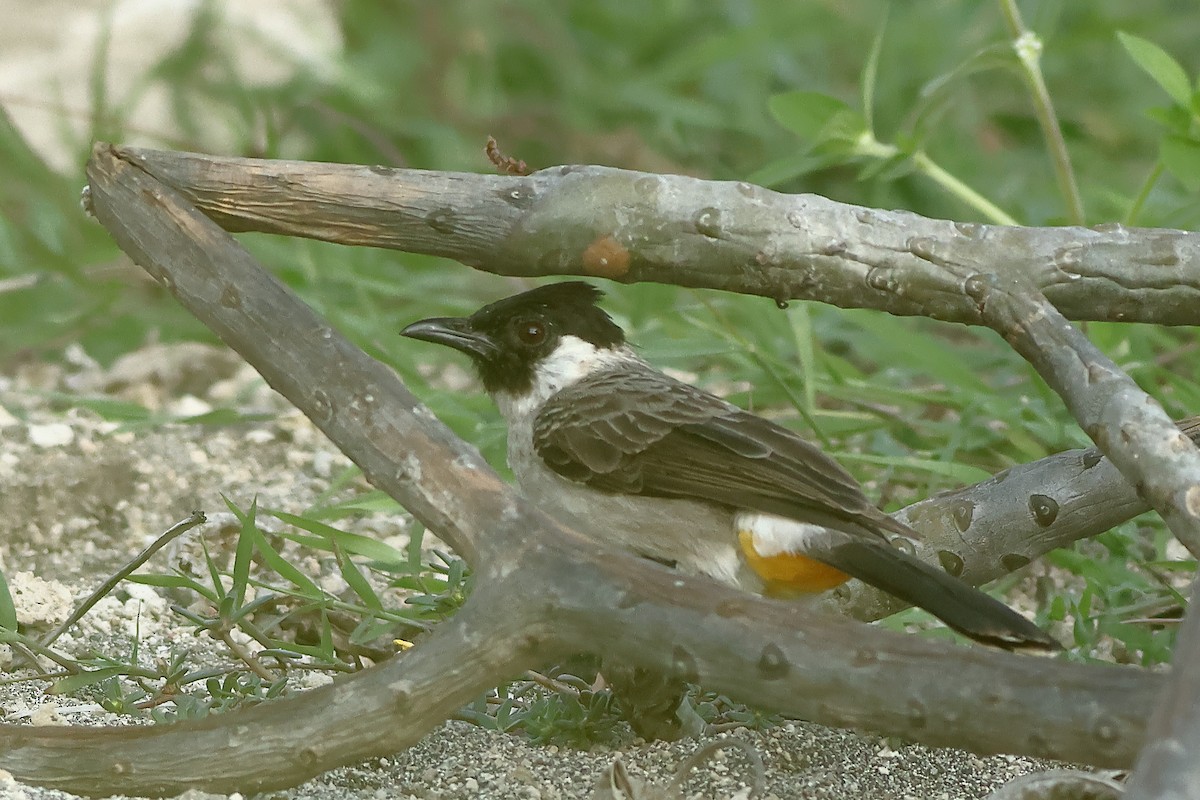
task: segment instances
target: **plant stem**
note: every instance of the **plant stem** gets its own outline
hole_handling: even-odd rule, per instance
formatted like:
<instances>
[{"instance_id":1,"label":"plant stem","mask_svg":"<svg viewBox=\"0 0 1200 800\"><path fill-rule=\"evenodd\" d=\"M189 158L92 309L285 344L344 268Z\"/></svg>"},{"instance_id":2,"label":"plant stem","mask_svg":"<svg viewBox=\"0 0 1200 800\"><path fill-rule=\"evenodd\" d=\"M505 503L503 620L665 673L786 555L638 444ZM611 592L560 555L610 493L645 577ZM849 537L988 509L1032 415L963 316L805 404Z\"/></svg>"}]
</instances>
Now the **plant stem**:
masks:
<instances>
[{"instance_id":1,"label":"plant stem","mask_svg":"<svg viewBox=\"0 0 1200 800\"><path fill-rule=\"evenodd\" d=\"M1067 216L1073 224L1082 225L1085 221L1085 212L1066 145L1040 66L1042 43L1035 33L1026 28L1015 0L999 0L1013 37L1013 47L1018 57L1022 76L1031 94L1035 111L1054 167L1060 190L1066 203Z\"/></svg>"},{"instance_id":2,"label":"plant stem","mask_svg":"<svg viewBox=\"0 0 1200 800\"><path fill-rule=\"evenodd\" d=\"M918 151L913 156L914 163L929 177L949 192L978 211L997 225L1018 226L1018 221L932 160L924 151Z\"/></svg>"},{"instance_id":3,"label":"plant stem","mask_svg":"<svg viewBox=\"0 0 1200 800\"><path fill-rule=\"evenodd\" d=\"M1148 175L1126 215L1124 224L1130 226L1134 225L1151 191L1165 170L1161 161L1157 161Z\"/></svg>"},{"instance_id":4,"label":"plant stem","mask_svg":"<svg viewBox=\"0 0 1200 800\"><path fill-rule=\"evenodd\" d=\"M931 179L945 190L980 213L991 223L1009 226L1018 226L1017 220L935 162L925 151L916 151L911 157L914 164L922 174ZM900 149L894 145L879 142L869 133L864 133L856 143L855 154L881 159L893 158L901 153Z\"/></svg>"}]
</instances>

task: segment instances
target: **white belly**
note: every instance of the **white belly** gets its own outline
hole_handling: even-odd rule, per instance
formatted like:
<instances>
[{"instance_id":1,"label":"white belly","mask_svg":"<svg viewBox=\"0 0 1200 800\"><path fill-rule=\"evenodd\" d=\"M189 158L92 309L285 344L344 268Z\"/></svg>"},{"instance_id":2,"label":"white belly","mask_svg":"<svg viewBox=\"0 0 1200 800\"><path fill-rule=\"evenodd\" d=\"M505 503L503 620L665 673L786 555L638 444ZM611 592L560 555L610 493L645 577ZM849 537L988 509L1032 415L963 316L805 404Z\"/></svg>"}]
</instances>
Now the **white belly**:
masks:
<instances>
[{"instance_id":1,"label":"white belly","mask_svg":"<svg viewBox=\"0 0 1200 800\"><path fill-rule=\"evenodd\" d=\"M547 468L530 448L530 431L513 430L510 426L508 461L525 496L547 513L594 539L612 544L648 558L674 563L679 570L691 574L704 574L728 584L752 591L761 591L761 583L742 562L733 527L733 512L716 506L682 500L607 494L563 478Z\"/></svg>"}]
</instances>

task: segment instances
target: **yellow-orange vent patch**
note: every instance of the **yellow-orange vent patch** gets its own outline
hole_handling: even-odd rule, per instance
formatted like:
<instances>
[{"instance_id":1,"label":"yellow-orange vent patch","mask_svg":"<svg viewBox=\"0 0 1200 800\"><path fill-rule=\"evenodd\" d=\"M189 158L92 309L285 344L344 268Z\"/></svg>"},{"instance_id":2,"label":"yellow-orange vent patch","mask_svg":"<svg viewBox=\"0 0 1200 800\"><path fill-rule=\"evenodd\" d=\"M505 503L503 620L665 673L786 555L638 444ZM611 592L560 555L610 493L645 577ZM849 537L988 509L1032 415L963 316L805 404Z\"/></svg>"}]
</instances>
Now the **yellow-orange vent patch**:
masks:
<instances>
[{"instance_id":1,"label":"yellow-orange vent patch","mask_svg":"<svg viewBox=\"0 0 1200 800\"><path fill-rule=\"evenodd\" d=\"M749 566L766 584L769 593L776 594L820 592L833 588L848 580L849 576L833 567L799 554L785 553L769 556L762 556L755 550L752 531L739 530L738 535L740 546Z\"/></svg>"}]
</instances>

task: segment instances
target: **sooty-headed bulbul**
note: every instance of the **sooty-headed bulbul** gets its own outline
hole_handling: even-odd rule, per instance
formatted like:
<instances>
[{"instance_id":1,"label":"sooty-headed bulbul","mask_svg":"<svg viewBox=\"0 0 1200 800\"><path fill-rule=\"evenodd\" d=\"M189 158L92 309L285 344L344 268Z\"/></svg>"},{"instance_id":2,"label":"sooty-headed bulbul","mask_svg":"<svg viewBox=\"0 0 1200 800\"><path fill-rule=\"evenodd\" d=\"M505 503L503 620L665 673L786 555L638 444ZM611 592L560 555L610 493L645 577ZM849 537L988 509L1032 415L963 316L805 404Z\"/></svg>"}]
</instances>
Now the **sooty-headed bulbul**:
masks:
<instances>
[{"instance_id":1,"label":"sooty-headed bulbul","mask_svg":"<svg viewBox=\"0 0 1200 800\"><path fill-rule=\"evenodd\" d=\"M748 590L785 596L826 590L854 577L930 612L967 638L1003 648L1059 649L1058 643L1021 615L987 595L890 544L888 535L917 538L915 531L872 506L857 482L838 464L798 434L654 369L629 346L620 327L596 304L603 292L583 281L547 285L490 304L469 317L426 319L404 328L403 336L449 346L468 355L508 424L508 460L524 494L546 512L590 536L647 557Z\"/></svg>"}]
</instances>

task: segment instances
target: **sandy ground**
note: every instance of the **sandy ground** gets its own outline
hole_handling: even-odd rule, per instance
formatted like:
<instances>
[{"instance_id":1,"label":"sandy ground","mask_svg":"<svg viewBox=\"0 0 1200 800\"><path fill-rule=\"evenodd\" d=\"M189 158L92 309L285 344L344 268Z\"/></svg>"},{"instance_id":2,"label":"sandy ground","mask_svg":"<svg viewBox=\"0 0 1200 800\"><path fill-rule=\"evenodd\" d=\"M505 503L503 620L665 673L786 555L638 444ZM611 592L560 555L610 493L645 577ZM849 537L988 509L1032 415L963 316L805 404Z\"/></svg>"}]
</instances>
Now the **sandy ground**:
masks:
<instances>
[{"instance_id":1,"label":"sandy ground","mask_svg":"<svg viewBox=\"0 0 1200 800\"><path fill-rule=\"evenodd\" d=\"M103 371L76 349L63 366L29 365L0 380L0 563L13 585L27 626L34 631L54 624L105 575L194 508L208 511L211 522L196 531L215 550L228 545L233 519L224 509L221 493L244 506L257 494L260 505L300 513L348 463L316 430L227 351L200 345L148 348ZM635 778L662 783L701 742L645 743L630 735L622 746L588 751L532 746L519 736L490 733L466 723L450 722L428 735L419 745L389 758L338 770L276 797L351 800L383 798L587 798L618 755ZM1016 757L981 758L959 751L937 750L796 722L761 731L729 731L753 744L766 768L765 798L979 798L1015 777L1051 766ZM135 631L148 658L186 641L218 660L224 657L215 644L197 639L156 589L126 585L104 602L56 645L65 652L127 647ZM223 406L269 415L267 421L221 426L170 424L127 430L89 410L55 408L46 392L67 392L137 401L149 407L183 416ZM5 722L49 724L92 724L124 721L100 711L86 692L76 697L47 697L40 682L0 686L0 707ZM693 772L686 797L745 797L751 769L742 754L728 751ZM376 514L353 522L353 530L404 546L408 521L402 514ZM68 795L13 784L0 775L0 798L62 798ZM164 553L154 564L162 572L187 550Z\"/></svg>"}]
</instances>

